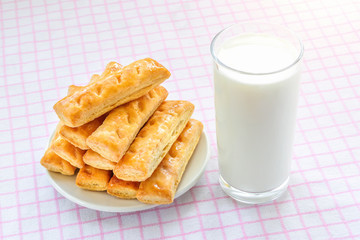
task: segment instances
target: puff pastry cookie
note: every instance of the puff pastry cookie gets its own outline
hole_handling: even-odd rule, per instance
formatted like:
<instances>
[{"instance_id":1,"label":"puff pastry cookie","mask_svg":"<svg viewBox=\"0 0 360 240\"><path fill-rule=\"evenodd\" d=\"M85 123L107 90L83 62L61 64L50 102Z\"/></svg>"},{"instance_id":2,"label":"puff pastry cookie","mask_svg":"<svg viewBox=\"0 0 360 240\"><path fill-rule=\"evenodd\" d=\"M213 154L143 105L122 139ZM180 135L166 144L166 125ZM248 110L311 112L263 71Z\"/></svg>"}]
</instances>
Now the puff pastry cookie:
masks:
<instances>
[{"instance_id":1,"label":"puff pastry cookie","mask_svg":"<svg viewBox=\"0 0 360 240\"><path fill-rule=\"evenodd\" d=\"M107 192L108 193L119 198L126 199L136 199L136 196L138 188L139 188L140 182L138 182L124 181L119 179L115 176L113 176L110 181L108 185Z\"/></svg>"},{"instance_id":2,"label":"puff pastry cookie","mask_svg":"<svg viewBox=\"0 0 360 240\"><path fill-rule=\"evenodd\" d=\"M105 71L112 74L105 73L105 76L101 75L99 80L92 82L79 91L76 91L57 102L53 107L58 116L64 124L70 127L78 127L102 115L120 105L140 97L170 77L170 72L160 64L151 58L148 58L136 61L122 68L120 64L113 63L109 63Z\"/></svg>"},{"instance_id":3,"label":"puff pastry cookie","mask_svg":"<svg viewBox=\"0 0 360 240\"><path fill-rule=\"evenodd\" d=\"M50 143L50 145L46 151L40 162L42 166L43 166L50 171L57 172L58 172L64 175L74 175L76 168L77 167L72 166L70 163L59 156L51 149L54 142L59 136L59 131L63 124L59 123L56 128L54 135Z\"/></svg>"},{"instance_id":4,"label":"puff pastry cookie","mask_svg":"<svg viewBox=\"0 0 360 240\"><path fill-rule=\"evenodd\" d=\"M65 125L62 126L59 132L62 137L75 146L83 150L85 150L89 149L88 145L86 143L87 138L102 124L106 116L106 114L104 114L104 115L89 122L81 126L73 128Z\"/></svg>"},{"instance_id":5,"label":"puff pastry cookie","mask_svg":"<svg viewBox=\"0 0 360 240\"><path fill-rule=\"evenodd\" d=\"M88 190L97 191L104 191L107 189L108 183L112 175L112 171L99 169L93 167L88 165L85 165L84 167L80 169L78 174L76 178L76 185L81 188Z\"/></svg>"},{"instance_id":6,"label":"puff pastry cookie","mask_svg":"<svg viewBox=\"0 0 360 240\"><path fill-rule=\"evenodd\" d=\"M95 152L90 149L84 154L83 159L84 163L88 165L92 166L99 169L108 170L113 170L116 164L116 163L102 157L102 156Z\"/></svg>"},{"instance_id":7,"label":"puff pastry cookie","mask_svg":"<svg viewBox=\"0 0 360 240\"><path fill-rule=\"evenodd\" d=\"M86 141L87 137L91 135L91 133L95 131L102 123L106 116L106 114L103 114L105 115L99 117L79 127L74 128L63 125L60 130L59 132L62 137L75 146L83 150L86 150L90 148L86 145ZM81 86L70 85L68 88L68 95L74 94L77 91L81 91L85 87ZM93 74L89 83L92 83L99 80L101 75L95 74L94 75ZM111 73L109 72L104 72L103 75L105 76ZM119 65L120 69L123 66Z\"/></svg>"},{"instance_id":8,"label":"puff pastry cookie","mask_svg":"<svg viewBox=\"0 0 360 240\"><path fill-rule=\"evenodd\" d=\"M106 118L102 125L87 138L86 143L92 150L98 153L105 158L117 163L123 156L138 133L140 129L165 99L168 94L167 90L161 86L159 86L154 89L150 90L147 94L137 99L113 109Z\"/></svg>"},{"instance_id":9,"label":"puff pastry cookie","mask_svg":"<svg viewBox=\"0 0 360 240\"><path fill-rule=\"evenodd\" d=\"M43 166L50 171L57 172L58 172L64 175L74 175L76 168L77 167L72 166L69 162L63 159L56 154L51 149L47 149L45 153L40 162L42 166Z\"/></svg>"},{"instance_id":10,"label":"puff pastry cookie","mask_svg":"<svg viewBox=\"0 0 360 240\"><path fill-rule=\"evenodd\" d=\"M187 101L164 101L140 131L135 139L122 159L118 162L113 171L117 178L127 181L143 181L150 177L151 175L182 131L188 121L194 110L194 105Z\"/></svg>"},{"instance_id":11,"label":"puff pastry cookie","mask_svg":"<svg viewBox=\"0 0 360 240\"><path fill-rule=\"evenodd\" d=\"M194 119L190 119L185 128L154 172L151 177L142 182L141 183L137 192L137 199L142 202L150 204L168 204L173 202L176 190L181 179L187 164L192 155L195 148L200 138L203 128L203 124L199 121Z\"/></svg>"},{"instance_id":12,"label":"puff pastry cookie","mask_svg":"<svg viewBox=\"0 0 360 240\"><path fill-rule=\"evenodd\" d=\"M67 141L59 135L54 141L51 146L51 149L59 156L70 163L70 164L74 166L74 167L81 168L85 165L82 158L86 151L82 150L81 149L76 147Z\"/></svg>"}]
</instances>

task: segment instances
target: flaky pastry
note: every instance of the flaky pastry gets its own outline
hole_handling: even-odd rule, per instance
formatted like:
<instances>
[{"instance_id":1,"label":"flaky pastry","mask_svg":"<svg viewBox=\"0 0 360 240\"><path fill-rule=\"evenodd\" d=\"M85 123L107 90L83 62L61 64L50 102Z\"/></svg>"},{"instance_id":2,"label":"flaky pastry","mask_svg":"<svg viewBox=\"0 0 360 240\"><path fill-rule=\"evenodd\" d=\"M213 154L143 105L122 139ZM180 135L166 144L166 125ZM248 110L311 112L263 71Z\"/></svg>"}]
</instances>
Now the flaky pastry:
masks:
<instances>
[{"instance_id":1,"label":"flaky pastry","mask_svg":"<svg viewBox=\"0 0 360 240\"><path fill-rule=\"evenodd\" d=\"M153 172L184 128L194 110L194 105L187 101L164 101L140 131L124 156L116 165L113 171L117 178L127 181L143 181L150 177Z\"/></svg>"},{"instance_id":2,"label":"flaky pastry","mask_svg":"<svg viewBox=\"0 0 360 240\"><path fill-rule=\"evenodd\" d=\"M57 172L58 172L64 175L74 175L76 168L77 167L72 166L69 162L63 159L56 154L51 149L47 149L45 153L40 162L42 166L43 166L50 171Z\"/></svg>"},{"instance_id":3,"label":"flaky pastry","mask_svg":"<svg viewBox=\"0 0 360 240\"><path fill-rule=\"evenodd\" d=\"M80 169L78 174L76 178L76 185L81 188L88 190L95 191L105 191L107 188L108 183L112 175L112 171L99 169L93 167L88 165L85 165L84 167Z\"/></svg>"},{"instance_id":4,"label":"flaky pastry","mask_svg":"<svg viewBox=\"0 0 360 240\"><path fill-rule=\"evenodd\" d=\"M176 190L181 179L187 164L193 153L202 133L203 126L201 122L194 119L190 119L183 131L172 146L167 154L151 176L143 182L141 182L136 196L139 201L150 204L168 204L173 202Z\"/></svg>"},{"instance_id":5,"label":"flaky pastry","mask_svg":"<svg viewBox=\"0 0 360 240\"><path fill-rule=\"evenodd\" d=\"M40 162L42 166L43 166L50 171L57 172L58 172L64 175L72 175L75 173L76 167L72 166L69 162L58 156L51 148L52 145L54 141L59 135L59 130L63 124L59 123L55 131L54 136L48 148L45 152L44 156L42 157Z\"/></svg>"},{"instance_id":6,"label":"flaky pastry","mask_svg":"<svg viewBox=\"0 0 360 240\"><path fill-rule=\"evenodd\" d=\"M73 128L65 125L62 126L60 130L60 135L69 142L75 146L83 150L85 150L89 149L89 147L86 143L87 138L102 124L106 116L106 113L98 118L95 119L81 126Z\"/></svg>"},{"instance_id":7,"label":"flaky pastry","mask_svg":"<svg viewBox=\"0 0 360 240\"><path fill-rule=\"evenodd\" d=\"M160 64L151 58L148 58L136 61L122 68L115 63L109 63L105 71L115 72L111 74L101 75L99 80L92 82L79 91L76 91L57 102L54 106L54 109L61 120L64 124L70 127L78 127L102 115L120 105L140 97L170 77L170 72Z\"/></svg>"},{"instance_id":8,"label":"flaky pastry","mask_svg":"<svg viewBox=\"0 0 360 240\"><path fill-rule=\"evenodd\" d=\"M74 167L81 168L85 165L82 158L86 151L82 150L81 149L76 147L59 135L54 141L51 146L51 149L59 156L70 163L70 164L74 166Z\"/></svg>"},{"instance_id":9,"label":"flaky pastry","mask_svg":"<svg viewBox=\"0 0 360 240\"><path fill-rule=\"evenodd\" d=\"M92 150L98 153L105 158L117 163L121 159L141 128L163 101L164 101L168 94L167 90L163 86L158 86L143 96L130 102L113 109L106 118L101 126L87 138L86 143Z\"/></svg>"},{"instance_id":10,"label":"flaky pastry","mask_svg":"<svg viewBox=\"0 0 360 240\"><path fill-rule=\"evenodd\" d=\"M102 123L106 116L106 113L98 118L95 119L81 126L73 128L65 125L62 125L59 132L62 137L75 146L83 150L86 150L90 148L86 145L86 141L87 137L91 135ZM73 94L77 91L81 91L84 87L85 86L80 86L70 85L68 88L68 95L72 95ZM101 75L95 74L94 75L93 74L89 83L92 83L99 80ZM109 71L105 71L102 75L106 76L111 73ZM119 65L120 69L123 66Z\"/></svg>"},{"instance_id":11,"label":"flaky pastry","mask_svg":"<svg viewBox=\"0 0 360 240\"><path fill-rule=\"evenodd\" d=\"M137 191L139 187L140 183L141 182L137 182L125 181L118 179L114 174L112 178L111 178L107 188L107 193L108 193L119 198L126 199L135 199L136 197Z\"/></svg>"},{"instance_id":12,"label":"flaky pastry","mask_svg":"<svg viewBox=\"0 0 360 240\"><path fill-rule=\"evenodd\" d=\"M83 160L85 164L92 166L99 169L108 170L113 170L116 164L116 163L106 159L97 153L90 149L88 150L87 150L83 157Z\"/></svg>"}]
</instances>

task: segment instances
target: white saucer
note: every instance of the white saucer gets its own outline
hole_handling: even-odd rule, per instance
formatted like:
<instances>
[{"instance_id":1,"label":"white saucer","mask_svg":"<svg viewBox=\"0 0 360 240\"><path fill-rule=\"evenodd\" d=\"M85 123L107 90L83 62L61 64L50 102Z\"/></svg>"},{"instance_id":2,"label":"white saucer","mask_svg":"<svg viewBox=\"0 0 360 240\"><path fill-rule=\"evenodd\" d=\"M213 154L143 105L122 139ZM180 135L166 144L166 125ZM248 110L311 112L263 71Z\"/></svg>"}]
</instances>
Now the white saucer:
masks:
<instances>
[{"instance_id":1,"label":"white saucer","mask_svg":"<svg viewBox=\"0 0 360 240\"><path fill-rule=\"evenodd\" d=\"M96 210L110 212L130 212L148 209L158 206L156 205L145 204L136 200L127 200L114 197L104 192L94 192L81 189L75 185L75 181L76 175L72 176L67 176L49 171L46 171L50 182L55 189L62 195L69 200L85 207ZM177 190L175 197L176 198L187 192L190 188L194 186L204 171L207 163L210 158L210 150L208 137L205 131L203 131L200 140L187 166Z\"/></svg>"}]
</instances>

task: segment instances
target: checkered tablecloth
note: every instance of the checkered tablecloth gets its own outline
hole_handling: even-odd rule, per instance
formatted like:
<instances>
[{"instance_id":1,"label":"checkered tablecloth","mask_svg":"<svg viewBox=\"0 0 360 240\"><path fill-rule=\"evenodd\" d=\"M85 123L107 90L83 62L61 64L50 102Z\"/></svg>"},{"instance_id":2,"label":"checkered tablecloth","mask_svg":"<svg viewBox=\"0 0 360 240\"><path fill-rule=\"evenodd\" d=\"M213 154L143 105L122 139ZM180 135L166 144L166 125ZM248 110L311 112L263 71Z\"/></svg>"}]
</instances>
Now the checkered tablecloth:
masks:
<instances>
[{"instance_id":1,"label":"checkered tablecloth","mask_svg":"<svg viewBox=\"0 0 360 240\"><path fill-rule=\"evenodd\" d=\"M0 239L9 239L194 239L360 239L360 11L360 2L347 0L279 1L233 0L145 1L117 1L1 0L0 5L0 179ZM211 140L212 155L204 174L196 185L172 204L134 213L110 213L91 210L73 203L62 196L50 185L44 170L39 163L51 133L58 120L52 108L55 102L66 94L67 86L71 84L85 84L93 73L99 73L111 59L126 64L149 55L171 70L172 76L164 85L170 92L169 98L191 100L196 106L194 117L203 122ZM288 192L278 200L264 205L241 205L225 195L218 184L218 172L211 58L209 46L214 34L233 23L242 21L261 21L282 24L298 34L305 44L304 66L298 115L293 168Z\"/></svg>"}]
</instances>

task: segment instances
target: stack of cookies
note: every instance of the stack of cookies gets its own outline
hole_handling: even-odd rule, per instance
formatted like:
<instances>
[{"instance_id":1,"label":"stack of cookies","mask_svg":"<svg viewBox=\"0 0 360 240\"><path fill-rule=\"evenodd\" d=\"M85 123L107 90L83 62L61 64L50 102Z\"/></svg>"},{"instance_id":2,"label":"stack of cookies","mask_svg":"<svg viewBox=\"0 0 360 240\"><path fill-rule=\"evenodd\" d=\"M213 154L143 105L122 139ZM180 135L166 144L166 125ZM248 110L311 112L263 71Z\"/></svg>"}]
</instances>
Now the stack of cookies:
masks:
<instances>
[{"instance_id":1,"label":"stack of cookies","mask_svg":"<svg viewBox=\"0 0 360 240\"><path fill-rule=\"evenodd\" d=\"M41 164L50 171L58 172L65 175L74 175L77 171L76 185L83 189L95 191L104 191L116 197L127 199L137 199L145 203L154 204L167 204L172 202L178 185L188 162L199 140L203 127L202 123L197 120L190 118L194 110L194 105L187 101L165 101L168 91L159 85L170 76L170 72L164 67L153 59L147 58L135 62L124 67L115 62L110 62L101 75L93 75L88 85L82 87L76 86L69 86L68 95L55 104L54 108L60 120L49 147L41 160Z\"/></svg>"}]
</instances>

